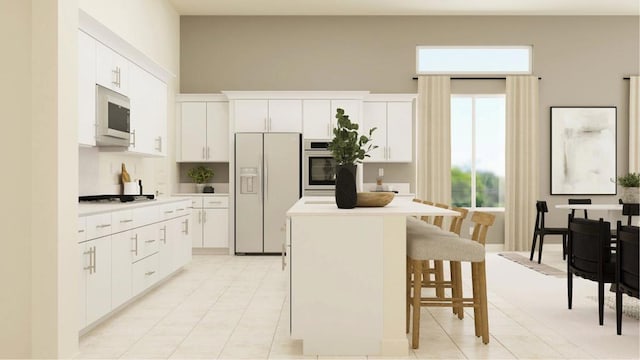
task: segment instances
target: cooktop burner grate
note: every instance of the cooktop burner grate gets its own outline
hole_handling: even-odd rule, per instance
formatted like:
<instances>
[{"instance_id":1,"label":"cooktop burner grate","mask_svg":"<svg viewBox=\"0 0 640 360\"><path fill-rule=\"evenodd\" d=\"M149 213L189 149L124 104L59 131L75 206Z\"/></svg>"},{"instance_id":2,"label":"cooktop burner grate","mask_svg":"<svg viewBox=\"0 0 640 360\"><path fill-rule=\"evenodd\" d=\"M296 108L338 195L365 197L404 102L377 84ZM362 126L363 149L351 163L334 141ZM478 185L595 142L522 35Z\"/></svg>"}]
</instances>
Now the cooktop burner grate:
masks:
<instances>
[{"instance_id":1,"label":"cooktop burner grate","mask_svg":"<svg viewBox=\"0 0 640 360\"><path fill-rule=\"evenodd\" d=\"M115 201L124 202L143 201L154 200L156 195L150 194L145 195L99 195L79 196L79 202L108 202Z\"/></svg>"}]
</instances>

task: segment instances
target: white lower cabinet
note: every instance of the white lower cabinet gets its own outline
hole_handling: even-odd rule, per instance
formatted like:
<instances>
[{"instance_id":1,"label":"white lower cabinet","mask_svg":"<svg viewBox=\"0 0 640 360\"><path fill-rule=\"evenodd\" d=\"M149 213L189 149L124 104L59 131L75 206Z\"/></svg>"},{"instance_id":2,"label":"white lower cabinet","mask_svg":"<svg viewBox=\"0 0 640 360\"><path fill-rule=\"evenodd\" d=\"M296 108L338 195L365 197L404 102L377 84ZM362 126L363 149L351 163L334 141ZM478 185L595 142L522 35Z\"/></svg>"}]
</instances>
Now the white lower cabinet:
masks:
<instances>
[{"instance_id":1,"label":"white lower cabinet","mask_svg":"<svg viewBox=\"0 0 640 360\"><path fill-rule=\"evenodd\" d=\"M193 248L229 248L229 232L228 197L201 197L192 199L192 213L191 218L192 236L191 236Z\"/></svg>"},{"instance_id":2,"label":"white lower cabinet","mask_svg":"<svg viewBox=\"0 0 640 360\"><path fill-rule=\"evenodd\" d=\"M84 309L81 309L81 318L85 318L83 327L97 320L108 313L111 309L111 236L105 236L79 244L81 259L81 265L80 288L84 290Z\"/></svg>"},{"instance_id":3,"label":"white lower cabinet","mask_svg":"<svg viewBox=\"0 0 640 360\"><path fill-rule=\"evenodd\" d=\"M132 291L134 296L137 295L155 283L159 278L159 258L158 254L153 254L133 264L132 269Z\"/></svg>"},{"instance_id":4,"label":"white lower cabinet","mask_svg":"<svg viewBox=\"0 0 640 360\"><path fill-rule=\"evenodd\" d=\"M190 201L186 200L157 206L151 206L134 209L133 213L123 211L80 217L78 223L78 249L81 267L79 273L79 330L87 327L183 266L191 260Z\"/></svg>"}]
</instances>

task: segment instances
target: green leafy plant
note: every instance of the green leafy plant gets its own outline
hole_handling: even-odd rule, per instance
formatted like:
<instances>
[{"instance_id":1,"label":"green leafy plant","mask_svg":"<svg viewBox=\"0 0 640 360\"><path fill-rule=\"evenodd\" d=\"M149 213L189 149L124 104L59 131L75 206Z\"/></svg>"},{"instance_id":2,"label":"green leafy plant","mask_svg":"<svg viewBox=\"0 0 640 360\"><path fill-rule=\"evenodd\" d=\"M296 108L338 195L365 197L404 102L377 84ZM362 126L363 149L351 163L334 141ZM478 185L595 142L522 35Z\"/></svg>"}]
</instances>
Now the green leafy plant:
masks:
<instances>
[{"instance_id":1,"label":"green leafy plant","mask_svg":"<svg viewBox=\"0 0 640 360\"><path fill-rule=\"evenodd\" d=\"M640 187L640 173L629 173L625 175L617 177L617 181L613 181L615 182L619 185L623 187Z\"/></svg>"},{"instance_id":2,"label":"green leafy plant","mask_svg":"<svg viewBox=\"0 0 640 360\"><path fill-rule=\"evenodd\" d=\"M338 165L344 165L362 163L365 157L370 157L369 152L379 146L371 144L372 140L371 135L377 129L374 127L369 130L368 136L358 134L359 124L350 122L349 115L345 115L343 108L337 108L336 118L337 120L337 126L333 131L334 137L328 146L328 148L332 153L335 160Z\"/></svg>"},{"instance_id":3,"label":"green leafy plant","mask_svg":"<svg viewBox=\"0 0 640 360\"><path fill-rule=\"evenodd\" d=\"M187 174L194 182L198 184L202 184L204 183L210 178L214 175L214 173L213 169L202 166L198 166L188 170Z\"/></svg>"}]
</instances>

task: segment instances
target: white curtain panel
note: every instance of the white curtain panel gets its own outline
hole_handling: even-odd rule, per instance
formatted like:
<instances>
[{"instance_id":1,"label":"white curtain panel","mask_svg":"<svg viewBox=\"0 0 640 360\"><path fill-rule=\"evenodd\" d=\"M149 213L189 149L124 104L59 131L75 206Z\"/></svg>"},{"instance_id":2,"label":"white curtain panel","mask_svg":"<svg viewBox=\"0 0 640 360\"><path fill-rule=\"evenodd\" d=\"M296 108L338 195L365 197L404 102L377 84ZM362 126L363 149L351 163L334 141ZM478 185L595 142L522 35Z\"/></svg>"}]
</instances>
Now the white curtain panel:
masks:
<instances>
[{"instance_id":1,"label":"white curtain panel","mask_svg":"<svg viewBox=\"0 0 640 360\"><path fill-rule=\"evenodd\" d=\"M451 200L451 157L450 102L451 95L450 86L450 76L420 76L418 82L418 119L417 130L418 134L417 143L417 196L419 199L450 204Z\"/></svg>"},{"instance_id":2,"label":"white curtain panel","mask_svg":"<svg viewBox=\"0 0 640 360\"><path fill-rule=\"evenodd\" d=\"M539 146L538 136L539 114L538 80L537 76L508 76L506 80L506 190L505 217L505 250L512 251L524 251L530 247L535 222L536 212L535 205L538 195L540 171L538 162Z\"/></svg>"},{"instance_id":3,"label":"white curtain panel","mask_svg":"<svg viewBox=\"0 0 640 360\"><path fill-rule=\"evenodd\" d=\"M632 76L630 79L630 90L629 113L629 172L640 172L640 76Z\"/></svg>"}]
</instances>

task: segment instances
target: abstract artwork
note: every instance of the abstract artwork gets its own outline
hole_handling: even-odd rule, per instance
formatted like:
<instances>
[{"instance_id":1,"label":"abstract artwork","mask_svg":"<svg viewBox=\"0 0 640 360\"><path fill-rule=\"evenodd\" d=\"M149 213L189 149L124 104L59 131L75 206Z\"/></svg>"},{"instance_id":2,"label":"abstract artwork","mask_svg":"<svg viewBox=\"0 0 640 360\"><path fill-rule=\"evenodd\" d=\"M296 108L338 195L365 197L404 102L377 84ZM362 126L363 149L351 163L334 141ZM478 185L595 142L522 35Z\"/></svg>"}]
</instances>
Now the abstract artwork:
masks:
<instances>
[{"instance_id":1,"label":"abstract artwork","mask_svg":"<svg viewBox=\"0 0 640 360\"><path fill-rule=\"evenodd\" d=\"M551 195L616 195L616 184L611 180L616 178L616 123L617 107L551 107Z\"/></svg>"}]
</instances>

